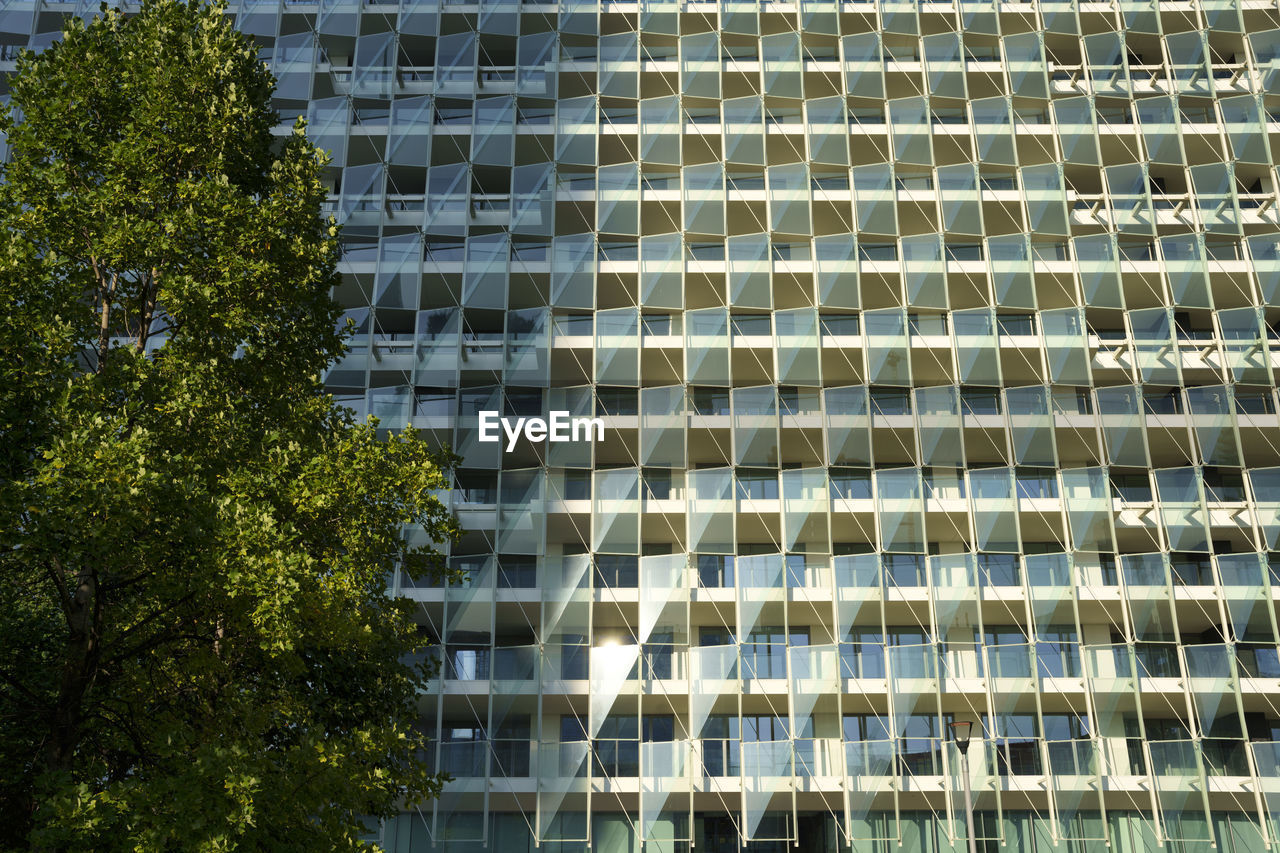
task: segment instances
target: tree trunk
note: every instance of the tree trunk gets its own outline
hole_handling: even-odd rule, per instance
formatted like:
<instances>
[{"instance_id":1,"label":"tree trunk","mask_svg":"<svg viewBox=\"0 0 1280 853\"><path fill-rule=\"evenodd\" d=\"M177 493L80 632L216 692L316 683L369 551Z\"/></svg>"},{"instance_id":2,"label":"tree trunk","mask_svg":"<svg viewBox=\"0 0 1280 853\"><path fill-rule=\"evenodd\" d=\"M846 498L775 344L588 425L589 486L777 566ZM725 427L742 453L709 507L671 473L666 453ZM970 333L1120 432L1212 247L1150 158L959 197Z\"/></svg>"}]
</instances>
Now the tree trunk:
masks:
<instances>
[{"instance_id":1,"label":"tree trunk","mask_svg":"<svg viewBox=\"0 0 1280 853\"><path fill-rule=\"evenodd\" d=\"M74 754L80 738L80 725L84 698L94 678L99 657L100 623L100 608L96 570L85 569L78 574L76 586L65 607L68 629L68 635L59 696L52 715L50 737L46 750L46 767L52 771L70 770L74 763Z\"/></svg>"}]
</instances>

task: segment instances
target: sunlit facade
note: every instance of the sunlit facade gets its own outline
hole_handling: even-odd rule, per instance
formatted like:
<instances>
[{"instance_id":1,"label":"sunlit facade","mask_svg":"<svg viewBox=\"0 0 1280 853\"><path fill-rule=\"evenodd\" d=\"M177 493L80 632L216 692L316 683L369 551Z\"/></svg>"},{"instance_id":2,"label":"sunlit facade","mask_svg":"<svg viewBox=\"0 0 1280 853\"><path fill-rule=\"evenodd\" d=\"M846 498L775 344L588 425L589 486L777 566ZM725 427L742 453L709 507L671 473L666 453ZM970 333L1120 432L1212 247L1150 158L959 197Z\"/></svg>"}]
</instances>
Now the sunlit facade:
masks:
<instances>
[{"instance_id":1,"label":"sunlit facade","mask_svg":"<svg viewBox=\"0 0 1280 853\"><path fill-rule=\"evenodd\" d=\"M408 424L462 456L448 500L467 531L448 557L466 581L442 590L394 579L438 644L442 678L420 704L439 769L454 775L443 796L377 828L387 851L964 853L968 848L959 760L947 725L973 722L969 764L978 851L1253 853L1280 843L1280 667L1273 583L1280 586L1280 433L1274 372L1280 364L1280 229L1274 147L1280 140L1280 8L1253 0L1071 2L267 2L232 5L278 77L282 126L305 114L313 141L331 151L332 212L343 225L342 300L359 331L327 382L345 403L395 429ZM480 411L516 418L562 412L605 420L603 442L480 442ZM11 0L0 7L0 59L55 39L61 15L95 7Z\"/></svg>"}]
</instances>

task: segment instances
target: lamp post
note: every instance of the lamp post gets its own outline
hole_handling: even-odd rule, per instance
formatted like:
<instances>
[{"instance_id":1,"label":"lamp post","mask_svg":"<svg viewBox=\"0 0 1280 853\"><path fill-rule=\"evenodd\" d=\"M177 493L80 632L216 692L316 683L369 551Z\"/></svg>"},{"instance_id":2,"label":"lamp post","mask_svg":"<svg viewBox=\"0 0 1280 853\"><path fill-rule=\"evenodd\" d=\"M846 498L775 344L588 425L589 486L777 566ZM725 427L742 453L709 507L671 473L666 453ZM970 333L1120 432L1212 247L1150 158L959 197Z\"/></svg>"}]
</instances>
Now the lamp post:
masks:
<instances>
[{"instance_id":1,"label":"lamp post","mask_svg":"<svg viewBox=\"0 0 1280 853\"><path fill-rule=\"evenodd\" d=\"M973 723L968 721L948 723L952 738L960 755L960 773L963 783L966 822L969 853L977 853L971 790L968 768L967 752L969 745Z\"/></svg>"}]
</instances>

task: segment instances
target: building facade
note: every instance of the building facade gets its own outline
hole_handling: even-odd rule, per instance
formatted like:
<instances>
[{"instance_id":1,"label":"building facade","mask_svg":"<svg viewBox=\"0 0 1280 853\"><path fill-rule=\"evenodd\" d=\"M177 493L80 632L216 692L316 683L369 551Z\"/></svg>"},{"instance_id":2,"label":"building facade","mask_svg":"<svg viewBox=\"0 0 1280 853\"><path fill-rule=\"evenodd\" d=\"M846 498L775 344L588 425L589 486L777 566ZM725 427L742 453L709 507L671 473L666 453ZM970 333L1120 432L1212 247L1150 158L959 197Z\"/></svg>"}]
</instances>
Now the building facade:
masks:
<instances>
[{"instance_id":1,"label":"building facade","mask_svg":"<svg viewBox=\"0 0 1280 853\"><path fill-rule=\"evenodd\" d=\"M409 425L462 456L448 500L467 530L448 558L465 580L441 590L394 579L438 647L442 677L420 704L439 769L454 776L442 797L376 829L387 851L554 851L961 853L968 849L963 772L968 773L978 851L1266 851L1280 840L1280 672L1274 585L1280 586L1280 432L1274 371L1280 366L1280 225L1274 146L1280 139L1280 6L1263 0L666 2L243 1L229 10L276 72L282 127L302 115L316 144L331 151L332 213L344 227L341 299L358 331L327 383L343 402L395 429ZM0 10L0 60L55 39L64 13L92 14L94 5L10 0ZM601 418L603 434L568 441L486 440L479 417L551 417ZM951 723L972 724L966 770L949 735Z\"/></svg>"}]
</instances>

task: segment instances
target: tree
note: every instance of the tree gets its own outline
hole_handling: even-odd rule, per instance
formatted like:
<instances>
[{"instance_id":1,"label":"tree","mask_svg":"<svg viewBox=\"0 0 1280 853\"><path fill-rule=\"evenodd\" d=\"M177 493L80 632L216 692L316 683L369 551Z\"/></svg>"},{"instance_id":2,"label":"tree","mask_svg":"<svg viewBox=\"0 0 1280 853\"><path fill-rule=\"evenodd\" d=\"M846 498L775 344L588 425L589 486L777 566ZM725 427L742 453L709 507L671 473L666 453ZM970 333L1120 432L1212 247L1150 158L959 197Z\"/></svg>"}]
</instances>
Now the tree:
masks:
<instances>
[{"instance_id":1,"label":"tree","mask_svg":"<svg viewBox=\"0 0 1280 853\"><path fill-rule=\"evenodd\" d=\"M440 789L426 765L415 703L429 668L406 663L423 644L410 602L386 595L386 576L395 565L414 576L443 571L437 551L405 546L402 528L419 524L436 543L456 534L454 523L436 497L452 461L407 431L388 436L336 405L322 390L321 375L345 349L331 290L336 283L337 228L323 217L322 155L308 144L301 121L283 138L273 138L272 78L250 42L232 29L222 9L190 0L147 0L133 17L107 10L87 25L71 20L61 42L18 61L7 130L11 154L0 196L0 490L0 848L100 850L360 849L361 818L385 816Z\"/></svg>"}]
</instances>

